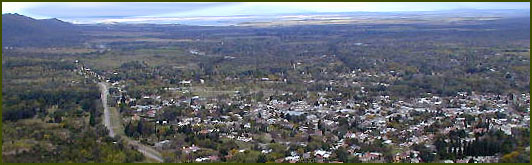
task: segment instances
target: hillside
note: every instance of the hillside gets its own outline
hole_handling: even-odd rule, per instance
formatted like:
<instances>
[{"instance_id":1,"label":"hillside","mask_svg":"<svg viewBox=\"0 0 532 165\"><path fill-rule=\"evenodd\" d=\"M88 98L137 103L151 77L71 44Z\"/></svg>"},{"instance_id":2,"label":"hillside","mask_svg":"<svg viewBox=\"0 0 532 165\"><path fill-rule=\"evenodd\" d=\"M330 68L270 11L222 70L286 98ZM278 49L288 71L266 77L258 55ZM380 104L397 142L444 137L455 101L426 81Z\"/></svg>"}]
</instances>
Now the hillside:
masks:
<instances>
[{"instance_id":1,"label":"hillside","mask_svg":"<svg viewBox=\"0 0 532 165\"><path fill-rule=\"evenodd\" d=\"M82 35L80 35L80 31L75 25L56 19L43 19L39 20L17 14L2 14L2 40L3 46L33 46L37 47L48 46L52 46L71 45L82 41Z\"/></svg>"}]
</instances>

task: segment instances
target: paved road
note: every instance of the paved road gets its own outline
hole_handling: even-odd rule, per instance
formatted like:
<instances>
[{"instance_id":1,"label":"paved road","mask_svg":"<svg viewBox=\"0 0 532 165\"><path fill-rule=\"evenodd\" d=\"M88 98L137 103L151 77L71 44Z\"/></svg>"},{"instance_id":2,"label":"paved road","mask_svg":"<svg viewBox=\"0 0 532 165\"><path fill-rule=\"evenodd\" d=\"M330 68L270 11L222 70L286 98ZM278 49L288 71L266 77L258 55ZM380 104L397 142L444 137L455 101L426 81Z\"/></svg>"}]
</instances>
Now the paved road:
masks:
<instances>
[{"instance_id":1,"label":"paved road","mask_svg":"<svg viewBox=\"0 0 532 165\"><path fill-rule=\"evenodd\" d=\"M145 155L144 156L154 160L158 162L164 162L164 161L160 153L154 149L150 147L140 143L137 141L127 138L126 141L128 141L129 144L136 147L138 151Z\"/></svg>"},{"instance_id":2,"label":"paved road","mask_svg":"<svg viewBox=\"0 0 532 165\"><path fill-rule=\"evenodd\" d=\"M108 106L107 98L109 94L108 89L108 84L101 82L98 83L101 91L101 98L104 109L104 124L109 130L109 136L113 137L118 136L122 139L126 141L128 144L133 146L146 157L159 162L164 162L160 153L154 149L149 146L140 143L125 136L117 135L116 133L121 133L119 132L114 133L116 128L121 128L121 122L116 122L117 121L121 121L120 114L115 110L117 109L110 109ZM111 122L111 120L115 121L115 122ZM123 132L123 130L120 131Z\"/></svg>"},{"instance_id":3,"label":"paved road","mask_svg":"<svg viewBox=\"0 0 532 165\"><path fill-rule=\"evenodd\" d=\"M115 137L115 133L113 128L112 130L112 128L110 120L110 111L107 103L107 98L109 94L109 90L108 89L107 84L101 82L97 84L100 86L101 94L101 96L102 104L104 108L104 124L109 130L109 134L111 137Z\"/></svg>"}]
</instances>

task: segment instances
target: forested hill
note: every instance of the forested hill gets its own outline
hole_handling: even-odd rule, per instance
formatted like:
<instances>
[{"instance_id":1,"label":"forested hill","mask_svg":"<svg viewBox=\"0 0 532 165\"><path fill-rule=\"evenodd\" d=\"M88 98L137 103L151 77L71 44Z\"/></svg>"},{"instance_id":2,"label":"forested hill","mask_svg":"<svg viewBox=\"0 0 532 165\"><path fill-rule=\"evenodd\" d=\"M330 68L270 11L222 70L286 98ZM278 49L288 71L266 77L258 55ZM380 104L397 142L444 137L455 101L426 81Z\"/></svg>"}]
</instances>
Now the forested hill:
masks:
<instances>
[{"instance_id":1,"label":"forested hill","mask_svg":"<svg viewBox=\"0 0 532 165\"><path fill-rule=\"evenodd\" d=\"M9 46L34 46L38 47L49 46L59 46L76 44L83 40L80 30L75 25L56 19L43 19L39 20L17 14L2 14L2 42L4 47Z\"/></svg>"}]
</instances>

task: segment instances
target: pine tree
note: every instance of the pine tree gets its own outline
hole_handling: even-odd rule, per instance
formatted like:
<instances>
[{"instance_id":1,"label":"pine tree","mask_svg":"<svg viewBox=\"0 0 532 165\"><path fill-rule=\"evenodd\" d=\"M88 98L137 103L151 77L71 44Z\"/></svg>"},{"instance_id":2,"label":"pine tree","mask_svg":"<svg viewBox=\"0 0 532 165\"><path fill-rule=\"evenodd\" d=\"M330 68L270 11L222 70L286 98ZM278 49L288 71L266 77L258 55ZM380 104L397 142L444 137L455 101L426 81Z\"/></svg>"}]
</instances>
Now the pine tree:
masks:
<instances>
[{"instance_id":1,"label":"pine tree","mask_svg":"<svg viewBox=\"0 0 532 165\"><path fill-rule=\"evenodd\" d=\"M340 148L336 150L336 155L339 161L345 162L344 163L348 161L348 157L349 155L345 148L344 147L340 147Z\"/></svg>"},{"instance_id":2,"label":"pine tree","mask_svg":"<svg viewBox=\"0 0 532 165\"><path fill-rule=\"evenodd\" d=\"M95 119L94 115L95 117L94 113L90 113L89 120L90 127L91 126L95 126L96 122Z\"/></svg>"},{"instance_id":3,"label":"pine tree","mask_svg":"<svg viewBox=\"0 0 532 165\"><path fill-rule=\"evenodd\" d=\"M460 158L460 160L463 156L463 152L462 141L459 141L458 148L458 158Z\"/></svg>"},{"instance_id":4,"label":"pine tree","mask_svg":"<svg viewBox=\"0 0 532 165\"><path fill-rule=\"evenodd\" d=\"M257 160L257 163L266 163L267 161L266 156L264 154L260 154Z\"/></svg>"},{"instance_id":5,"label":"pine tree","mask_svg":"<svg viewBox=\"0 0 532 165\"><path fill-rule=\"evenodd\" d=\"M131 129L131 122L131 121L127 123L129 124L126 124L125 129L125 134L128 136L132 136L132 133L130 129Z\"/></svg>"},{"instance_id":6,"label":"pine tree","mask_svg":"<svg viewBox=\"0 0 532 165\"><path fill-rule=\"evenodd\" d=\"M137 131L135 131L142 135L142 134L143 130L142 132L143 128L143 122L141 121L139 121L137 127Z\"/></svg>"}]
</instances>

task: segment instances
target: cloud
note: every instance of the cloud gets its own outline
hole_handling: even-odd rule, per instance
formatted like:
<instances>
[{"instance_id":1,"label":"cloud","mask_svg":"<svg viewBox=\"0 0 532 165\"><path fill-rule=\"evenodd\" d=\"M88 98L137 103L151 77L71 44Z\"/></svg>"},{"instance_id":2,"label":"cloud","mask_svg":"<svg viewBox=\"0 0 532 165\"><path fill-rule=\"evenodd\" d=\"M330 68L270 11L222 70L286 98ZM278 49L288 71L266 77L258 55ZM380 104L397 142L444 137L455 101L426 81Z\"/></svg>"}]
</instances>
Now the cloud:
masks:
<instances>
[{"instance_id":1,"label":"cloud","mask_svg":"<svg viewBox=\"0 0 532 165\"><path fill-rule=\"evenodd\" d=\"M459 2L307 2L303 3L299 2L248 2L247 4L252 8L263 7L263 8L291 10L304 9L308 11L319 12L354 12L358 11L377 12L409 11L431 11L442 10L465 9L529 9L530 5L530 2L518 3L494 2L473 2L469 3Z\"/></svg>"},{"instance_id":2,"label":"cloud","mask_svg":"<svg viewBox=\"0 0 532 165\"><path fill-rule=\"evenodd\" d=\"M34 6L38 5L38 3L28 2L2 2L2 13L19 13L23 11L23 10L28 8Z\"/></svg>"},{"instance_id":3,"label":"cloud","mask_svg":"<svg viewBox=\"0 0 532 165\"><path fill-rule=\"evenodd\" d=\"M9 10L31 16L42 16L58 18L68 18L99 17L129 17L146 16L177 12L184 12L219 6L224 6L234 4L232 3L208 2L185 2L181 3L167 2L126 2L128 3L120 2L54 2L40 3L8 4L8 7L3 8L6 3L2 2L3 12Z\"/></svg>"},{"instance_id":4,"label":"cloud","mask_svg":"<svg viewBox=\"0 0 532 165\"><path fill-rule=\"evenodd\" d=\"M530 2L520 2L516 3L510 2L2 2L2 13L14 12L36 18L57 18L74 22L96 22L104 20L126 19L133 20L142 20L147 17L151 18L155 18L159 17L167 19L173 17L223 16L248 15L261 15L284 14L307 13L332 12L356 12L360 11L373 12L416 11L429 11L463 9L530 9Z\"/></svg>"}]
</instances>

